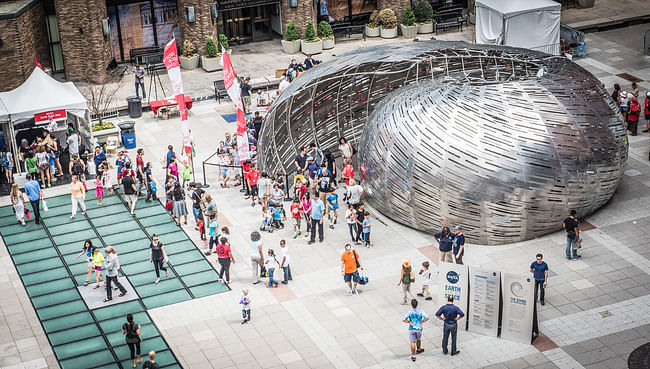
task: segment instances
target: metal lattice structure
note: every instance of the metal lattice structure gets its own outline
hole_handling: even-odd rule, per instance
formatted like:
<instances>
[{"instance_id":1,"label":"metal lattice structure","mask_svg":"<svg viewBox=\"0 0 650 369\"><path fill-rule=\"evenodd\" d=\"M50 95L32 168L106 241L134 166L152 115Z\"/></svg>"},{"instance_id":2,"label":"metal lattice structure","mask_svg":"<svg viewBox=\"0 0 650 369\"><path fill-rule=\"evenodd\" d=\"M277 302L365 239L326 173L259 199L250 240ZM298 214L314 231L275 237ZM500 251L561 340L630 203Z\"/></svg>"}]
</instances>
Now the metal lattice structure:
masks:
<instances>
[{"instance_id":1,"label":"metal lattice structure","mask_svg":"<svg viewBox=\"0 0 650 369\"><path fill-rule=\"evenodd\" d=\"M607 202L620 182L627 158L627 141L620 113L596 78L569 60L523 49L477 45L458 42L431 41L406 45L367 48L341 56L307 72L291 84L270 109L261 135L259 161L263 170L292 172L296 149L313 141L336 152L338 137L345 137L360 148L359 161L370 203L391 219L425 231L438 231L442 224L461 224L470 242L497 244L525 240L556 230L569 209L576 209L581 217L591 213Z\"/></svg>"}]
</instances>

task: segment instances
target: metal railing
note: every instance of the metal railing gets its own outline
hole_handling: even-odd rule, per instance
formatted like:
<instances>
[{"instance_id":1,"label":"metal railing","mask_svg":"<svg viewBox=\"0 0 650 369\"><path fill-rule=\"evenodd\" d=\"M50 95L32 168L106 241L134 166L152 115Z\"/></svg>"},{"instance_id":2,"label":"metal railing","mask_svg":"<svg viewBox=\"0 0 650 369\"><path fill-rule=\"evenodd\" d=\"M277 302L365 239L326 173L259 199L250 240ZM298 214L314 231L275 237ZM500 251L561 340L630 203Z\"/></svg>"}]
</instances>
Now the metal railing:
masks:
<instances>
[{"instance_id":1,"label":"metal railing","mask_svg":"<svg viewBox=\"0 0 650 369\"><path fill-rule=\"evenodd\" d=\"M541 52L552 55L560 55L561 48L561 44L559 43L553 43L555 44L546 45L530 48L530 50L538 51Z\"/></svg>"}]
</instances>

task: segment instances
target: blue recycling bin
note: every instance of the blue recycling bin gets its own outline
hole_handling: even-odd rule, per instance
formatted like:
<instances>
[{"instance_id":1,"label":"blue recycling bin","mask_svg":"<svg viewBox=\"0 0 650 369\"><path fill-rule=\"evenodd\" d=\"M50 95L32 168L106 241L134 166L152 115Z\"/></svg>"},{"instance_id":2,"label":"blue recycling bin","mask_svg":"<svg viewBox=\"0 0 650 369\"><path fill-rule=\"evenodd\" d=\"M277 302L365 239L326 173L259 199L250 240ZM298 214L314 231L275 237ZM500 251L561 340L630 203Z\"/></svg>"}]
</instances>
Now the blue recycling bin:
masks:
<instances>
[{"instance_id":1,"label":"blue recycling bin","mask_svg":"<svg viewBox=\"0 0 650 369\"><path fill-rule=\"evenodd\" d=\"M121 137L123 145L126 149L136 149L136 140L135 131L134 127L135 123L131 121L118 124L121 131Z\"/></svg>"}]
</instances>

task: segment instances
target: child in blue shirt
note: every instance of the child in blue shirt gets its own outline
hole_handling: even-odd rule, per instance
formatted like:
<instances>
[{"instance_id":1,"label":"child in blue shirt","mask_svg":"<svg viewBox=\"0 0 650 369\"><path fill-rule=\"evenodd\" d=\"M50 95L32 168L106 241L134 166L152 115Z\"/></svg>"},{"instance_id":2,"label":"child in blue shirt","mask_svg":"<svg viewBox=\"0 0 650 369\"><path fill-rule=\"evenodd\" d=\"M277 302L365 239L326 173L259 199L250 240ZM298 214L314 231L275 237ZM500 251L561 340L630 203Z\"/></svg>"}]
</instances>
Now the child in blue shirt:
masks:
<instances>
[{"instance_id":1,"label":"child in blue shirt","mask_svg":"<svg viewBox=\"0 0 650 369\"><path fill-rule=\"evenodd\" d=\"M277 229L285 228L284 227L283 221L286 220L286 215L284 210L282 206L276 206L274 210L273 211L273 227Z\"/></svg>"},{"instance_id":2,"label":"child in blue shirt","mask_svg":"<svg viewBox=\"0 0 650 369\"><path fill-rule=\"evenodd\" d=\"M327 202L327 211L329 222L329 228L334 229L334 226L337 222L338 214L338 210L337 212L339 206L338 201L338 195L334 192L330 192L326 198Z\"/></svg>"},{"instance_id":3,"label":"child in blue shirt","mask_svg":"<svg viewBox=\"0 0 650 369\"><path fill-rule=\"evenodd\" d=\"M49 164L50 172L52 177L51 182L56 182L57 180L55 176L56 171L55 160L55 155L50 151L48 152Z\"/></svg>"},{"instance_id":4,"label":"child in blue shirt","mask_svg":"<svg viewBox=\"0 0 650 369\"><path fill-rule=\"evenodd\" d=\"M370 214L366 211L365 216L365 217L362 224L363 228L363 234L364 246L368 248L371 246L370 239L370 234L372 223L371 225L370 218Z\"/></svg>"},{"instance_id":5,"label":"child in blue shirt","mask_svg":"<svg viewBox=\"0 0 650 369\"><path fill-rule=\"evenodd\" d=\"M211 251L213 246L218 244L219 231L219 227L218 222L216 217L212 216L209 222L209 237L210 235L209 242L209 250L204 254L209 255L211 255Z\"/></svg>"}]
</instances>

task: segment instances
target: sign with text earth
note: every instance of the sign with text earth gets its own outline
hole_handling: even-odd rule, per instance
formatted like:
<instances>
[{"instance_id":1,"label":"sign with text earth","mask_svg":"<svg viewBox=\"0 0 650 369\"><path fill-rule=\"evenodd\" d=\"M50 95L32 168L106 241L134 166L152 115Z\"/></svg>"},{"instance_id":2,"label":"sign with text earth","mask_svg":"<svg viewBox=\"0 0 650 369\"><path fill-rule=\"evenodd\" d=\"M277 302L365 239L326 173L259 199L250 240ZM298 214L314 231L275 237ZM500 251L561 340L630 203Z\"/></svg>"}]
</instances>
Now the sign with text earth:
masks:
<instances>
[{"instance_id":1,"label":"sign with text earth","mask_svg":"<svg viewBox=\"0 0 650 369\"><path fill-rule=\"evenodd\" d=\"M470 267L469 273L470 295L469 308L467 316L468 318L469 330L479 333L494 337L498 336L500 296L500 272L484 269L474 267Z\"/></svg>"},{"instance_id":2,"label":"sign with text earth","mask_svg":"<svg viewBox=\"0 0 650 369\"><path fill-rule=\"evenodd\" d=\"M534 293L534 282L532 278L509 273L502 273L502 286L503 302L501 338L528 344L532 342L532 336L535 298Z\"/></svg>"},{"instance_id":3,"label":"sign with text earth","mask_svg":"<svg viewBox=\"0 0 650 369\"><path fill-rule=\"evenodd\" d=\"M466 265L441 262L438 268L437 282L438 294L438 301L440 306L446 304L448 296L454 296L454 304L460 308L463 312L467 313L468 285L468 269Z\"/></svg>"}]
</instances>

